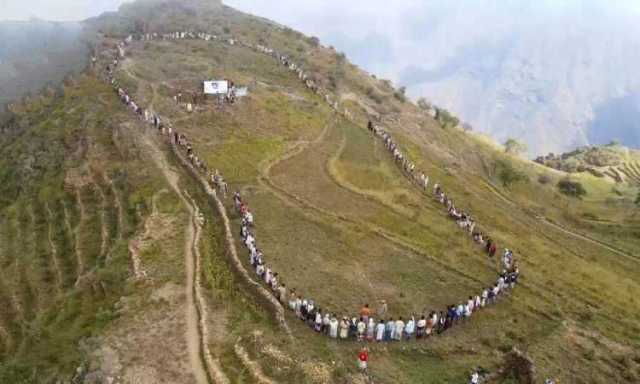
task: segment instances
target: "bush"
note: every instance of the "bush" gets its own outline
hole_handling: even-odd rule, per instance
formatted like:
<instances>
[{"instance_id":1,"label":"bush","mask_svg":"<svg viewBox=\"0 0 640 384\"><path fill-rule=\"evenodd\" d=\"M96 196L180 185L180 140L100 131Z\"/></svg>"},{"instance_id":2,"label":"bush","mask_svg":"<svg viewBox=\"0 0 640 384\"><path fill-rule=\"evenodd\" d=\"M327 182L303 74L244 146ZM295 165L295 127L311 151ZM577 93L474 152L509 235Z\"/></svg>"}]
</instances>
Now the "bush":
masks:
<instances>
[{"instance_id":1,"label":"bush","mask_svg":"<svg viewBox=\"0 0 640 384\"><path fill-rule=\"evenodd\" d=\"M510 161L504 160L497 161L495 166L497 170L497 175L504 187L508 188L509 187L516 183L529 180L526 174L516 169Z\"/></svg>"},{"instance_id":2,"label":"bush","mask_svg":"<svg viewBox=\"0 0 640 384\"><path fill-rule=\"evenodd\" d=\"M538 181L539 183L545 185L551 182L551 178L549 175L545 174L541 174L540 176L539 174Z\"/></svg>"},{"instance_id":3,"label":"bush","mask_svg":"<svg viewBox=\"0 0 640 384\"><path fill-rule=\"evenodd\" d=\"M510 138L504 144L506 153L514 155L519 155L527 151L527 145L515 139L511 138Z\"/></svg>"},{"instance_id":4,"label":"bush","mask_svg":"<svg viewBox=\"0 0 640 384\"><path fill-rule=\"evenodd\" d=\"M450 112L443 108L436 108L436 115L435 119L441 124L442 128L452 127L456 127L459 123L459 119L451 114Z\"/></svg>"},{"instance_id":5,"label":"bush","mask_svg":"<svg viewBox=\"0 0 640 384\"><path fill-rule=\"evenodd\" d=\"M406 87L402 86L398 91L394 92L394 97L400 101L403 102L407 101L406 100Z\"/></svg>"},{"instance_id":6,"label":"bush","mask_svg":"<svg viewBox=\"0 0 640 384\"><path fill-rule=\"evenodd\" d=\"M318 37L314 36L313 36L309 38L309 44L314 48L319 46L320 44L320 39Z\"/></svg>"},{"instance_id":7,"label":"bush","mask_svg":"<svg viewBox=\"0 0 640 384\"><path fill-rule=\"evenodd\" d=\"M557 186L560 192L568 196L573 197L580 198L586 195L587 193L585 189L581 183L569 180L570 179L564 179L559 182Z\"/></svg>"}]
</instances>

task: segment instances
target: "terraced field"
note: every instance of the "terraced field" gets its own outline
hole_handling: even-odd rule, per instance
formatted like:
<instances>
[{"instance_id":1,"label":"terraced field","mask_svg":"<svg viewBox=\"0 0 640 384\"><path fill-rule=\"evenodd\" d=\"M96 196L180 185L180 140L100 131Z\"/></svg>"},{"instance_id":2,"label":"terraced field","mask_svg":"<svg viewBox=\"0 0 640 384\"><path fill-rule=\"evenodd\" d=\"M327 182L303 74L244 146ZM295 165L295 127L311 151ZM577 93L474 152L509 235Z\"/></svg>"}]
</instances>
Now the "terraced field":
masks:
<instances>
[{"instance_id":1,"label":"terraced field","mask_svg":"<svg viewBox=\"0 0 640 384\"><path fill-rule=\"evenodd\" d=\"M18 132L0 139L0 303L4 309L0 314L0 382L53 382L57 380L78 382L265 383L420 383L465 382L472 367L481 366L494 374L492 382L522 382L521 371L508 362L516 346L535 364L538 375L575 383L636 382L640 375L640 303L638 218L629 199L635 188L613 190L610 182L585 176L582 180L589 193L582 201L559 194L555 184L565 176L503 154L481 138L439 124L412 104L401 100L389 84L362 72L331 49L317 45L302 35L211 2L188 0L151 8L147 2L129 4L118 13L93 21L101 34L94 38L98 68L67 84L63 96L35 99L14 109ZM272 57L222 40L133 40L114 76L141 105L161 115L165 124L183 133L212 170L218 169L229 183L230 193L238 189L254 214L259 245L281 280L334 313L355 313L366 302L376 309L383 298L390 304L387 316L418 315L462 300L496 279L497 266L447 215L444 207L410 181L393 161L382 142L364 128L370 118L390 132L410 159L453 198L458 208L472 213L480 228L502 247L514 249L523 276L517 289L465 323L425 341L371 344L370 370L359 373L354 362L360 343L338 342L319 335L279 305L253 277L246 249L239 243L240 220L229 197L213 196L175 148L122 104L102 79L102 68L113 59L116 45L134 28L132 15L146 15L149 30L195 27L286 51L341 102L338 114ZM249 95L230 105L208 100L189 111L173 97L198 92L204 78L228 78L249 87ZM640 164L628 161L618 171L624 178L640 178ZM523 180L507 187L501 176L508 166L524 174ZM549 183L536 181L548 175Z\"/></svg>"},{"instance_id":2,"label":"terraced field","mask_svg":"<svg viewBox=\"0 0 640 384\"><path fill-rule=\"evenodd\" d=\"M333 311L356 311L362 303L388 299L392 315L438 308L480 287L494 274L495 266L447 219L441 207L410 184L390 160L385 150L366 130L336 116L331 116L311 93L285 78L290 75L261 62L261 73L255 75L251 96L232 106L221 109L205 106L191 114L148 84L138 82L136 99L152 100L156 109L191 140L197 153L204 155L207 163L220 170L230 182L231 190L240 189L256 216L257 234L266 257L289 287L295 287ZM412 372L400 370L413 360L397 347L372 348L380 360L371 375L382 380L400 376L401 383L428 377L427 372L438 371L437 378L461 378L464 374L447 375L472 361L492 365L492 350L508 350L510 345L524 345L546 373L555 374L577 359L585 359L580 350L591 350L596 338L607 338L611 355L631 339L636 328L632 296L624 292L637 272L638 260L622 258L604 248L584 247L584 241L547 225L511 201L499 199L475 171L449 162L436 143L422 143L423 136L407 136L400 126L393 136L398 136L420 168L425 169L453 195L459 205L473 212L483 227L500 243L515 248L525 274L522 287L513 297L442 339L411 348L441 357ZM132 46L133 53L127 68L139 79L142 73L178 73L188 79L208 76L199 69L213 60L223 77L241 76L233 63L227 61L228 50L241 50L198 41L152 42ZM291 353L302 348L307 356L315 356L321 361L352 353L349 346L324 343L292 323L299 342L286 349ZM160 45L164 53L195 51L191 59L204 61L179 69L151 60ZM598 371L587 369L564 371L572 377L608 375L618 371L614 362L598 352ZM282 377L271 365L269 356L259 355L267 375ZM455 142L455 132L446 132L431 139ZM258 61L250 51L240 53L249 61ZM464 351L464 346L474 345L471 359ZM246 327L231 327L240 335ZM343 358L338 358L345 367L351 365ZM470 145L468 138L462 138L463 145ZM276 339L267 332L261 337ZM175 88L183 92L196 88ZM161 82L163 77L146 81Z\"/></svg>"}]
</instances>

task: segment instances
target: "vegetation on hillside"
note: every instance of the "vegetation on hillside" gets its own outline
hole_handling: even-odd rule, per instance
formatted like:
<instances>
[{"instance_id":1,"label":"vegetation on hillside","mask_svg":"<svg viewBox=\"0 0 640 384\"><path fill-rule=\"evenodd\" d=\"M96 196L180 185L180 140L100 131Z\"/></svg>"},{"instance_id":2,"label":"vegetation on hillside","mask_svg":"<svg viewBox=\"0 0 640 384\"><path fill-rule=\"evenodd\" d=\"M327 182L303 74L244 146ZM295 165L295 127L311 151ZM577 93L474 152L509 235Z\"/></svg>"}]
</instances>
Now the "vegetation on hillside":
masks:
<instances>
[{"instance_id":1,"label":"vegetation on hillside","mask_svg":"<svg viewBox=\"0 0 640 384\"><path fill-rule=\"evenodd\" d=\"M239 46L197 40L133 42L116 78L135 98L152 107L189 139L196 153L225 176L231 190L240 190L254 213L262 251L283 282L336 313L355 313L366 301L376 308L383 298L389 303L388 317L433 310L458 302L493 281L498 266L447 218L444 208L406 179L381 144L364 128L371 118L391 132L411 160L445 189L459 209L472 213L480 228L501 246L513 248L523 273L523 288L449 333L425 341L380 346L370 343L372 360L368 374L376 382L426 383L466 381L470 368L481 366L495 373L503 369L514 383L520 375L512 370L513 346L526 351L540 376L579 382L636 382L640 372L640 314L637 250L640 244L637 188L621 188L613 194L611 181L588 174L573 175L563 192L566 175L512 156L475 134L456 129L460 122L445 110L408 102L389 84L359 70L338 53L299 33L210 2L192 0L131 3L90 23L108 36L95 45L106 53L127 33L195 29L266 44L291 55L325 88L332 89L351 119L338 115L288 71L271 58ZM363 381L353 361L359 345L333 342L311 332L294 317L287 318L295 337L288 341L263 307L228 266L222 227L207 198L171 160L158 168L155 157L170 156L162 151L155 130L145 128L118 102L111 89L92 76L83 76L56 98L33 98L4 117L0 165L0 278L0 328L9 332L10 342L0 342L0 382L20 382L68 380L79 365L134 375L140 372L174 382L189 382L182 371L183 315L180 305L183 293L186 211L159 171L172 172L203 212L202 277L212 315L213 333L207 341L232 382L253 382L250 370L239 360L235 346L242 346L266 375L281 383ZM191 113L172 99L178 93L198 92L203 78L227 78L250 88L250 95L231 105L198 104ZM141 244L140 253L150 278L142 283L129 281L127 249L133 239ZM240 217L231 212L232 232L239 233ZM105 363L105 356L116 356L120 365Z\"/></svg>"}]
</instances>

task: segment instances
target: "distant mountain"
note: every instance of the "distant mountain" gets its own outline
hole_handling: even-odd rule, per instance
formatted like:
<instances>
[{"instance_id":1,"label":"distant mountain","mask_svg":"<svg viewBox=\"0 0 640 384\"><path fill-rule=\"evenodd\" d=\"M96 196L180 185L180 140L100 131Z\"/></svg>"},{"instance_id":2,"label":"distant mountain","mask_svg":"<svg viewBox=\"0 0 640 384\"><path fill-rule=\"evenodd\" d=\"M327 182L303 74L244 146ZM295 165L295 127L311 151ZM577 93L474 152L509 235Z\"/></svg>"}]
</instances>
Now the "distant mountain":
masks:
<instances>
[{"instance_id":1,"label":"distant mountain","mask_svg":"<svg viewBox=\"0 0 640 384\"><path fill-rule=\"evenodd\" d=\"M640 186L640 151L630 149L615 143L611 143L603 146L588 146L579 148L570 152L559 154L555 154L551 153L547 155L537 157L535 161L540 164L559 170L570 173L579 173L586 172L596 177L601 178L608 179L612 182L619 184L625 183L632 187Z\"/></svg>"},{"instance_id":2,"label":"distant mountain","mask_svg":"<svg viewBox=\"0 0 640 384\"><path fill-rule=\"evenodd\" d=\"M406 85L413 96L424 96L458 114L478 130L489 133L500 142L512 136L528 143L530 155L571 150L576 147L591 144L605 144L615 139L628 146L640 148L640 55L640 32L637 15L609 2L526 2L516 1L501 3L501 7L488 7L485 0L462 6L452 6L428 27L420 39L425 59L407 65L401 70L400 83Z\"/></svg>"},{"instance_id":3,"label":"distant mountain","mask_svg":"<svg viewBox=\"0 0 640 384\"><path fill-rule=\"evenodd\" d=\"M67 22L63 23L38 20L29 21L8 21L0 22L0 104L7 102L28 93L37 91L47 84L54 84L59 82L68 74L83 68L86 63L88 51L88 47L82 40L80 34L82 27L80 23Z\"/></svg>"}]
</instances>

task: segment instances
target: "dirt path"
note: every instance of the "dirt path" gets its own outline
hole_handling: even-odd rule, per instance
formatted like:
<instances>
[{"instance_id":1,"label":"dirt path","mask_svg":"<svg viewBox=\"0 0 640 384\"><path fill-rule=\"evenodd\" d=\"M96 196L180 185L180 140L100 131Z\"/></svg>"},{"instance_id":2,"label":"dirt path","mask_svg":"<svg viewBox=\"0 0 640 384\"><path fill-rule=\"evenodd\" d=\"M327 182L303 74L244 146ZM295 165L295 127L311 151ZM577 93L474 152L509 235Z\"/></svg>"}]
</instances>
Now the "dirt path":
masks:
<instances>
[{"instance_id":1,"label":"dirt path","mask_svg":"<svg viewBox=\"0 0 640 384\"><path fill-rule=\"evenodd\" d=\"M553 222L542 216L535 215L534 218L546 225L551 227L563 233L599 246L619 255L635 261L639 260L638 256L636 256L620 249L605 242L576 232L564 226ZM485 182L484 183L487 189L503 201L512 207L520 207L517 203L505 196L489 183Z\"/></svg>"},{"instance_id":2,"label":"dirt path","mask_svg":"<svg viewBox=\"0 0 640 384\"><path fill-rule=\"evenodd\" d=\"M309 142L302 142L295 145L285 154L268 162L261 170L258 180L261 185L290 207L298 209L306 216L313 220L319 220L333 226L345 227L357 231L365 230L371 233L375 234L401 248L425 257L447 270L476 283L485 283L473 275L464 272L439 259L424 252L421 248L374 224L351 218L341 214L320 207L311 202L296 195L277 185L270 177L270 170L279 163L287 160L299 154L310 147L310 145L319 143L327 136L328 126L320 135L319 137ZM307 211L315 211L313 213Z\"/></svg>"},{"instance_id":3,"label":"dirt path","mask_svg":"<svg viewBox=\"0 0 640 384\"><path fill-rule=\"evenodd\" d=\"M149 153L169 184L180 199L189 213L189 218L185 230L185 242L184 246L185 264L185 282L186 308L185 312L187 328L185 334L187 342L189 359L196 384L208 384L207 375L201 358L200 339L200 335L198 329L198 314L195 301L194 292L194 259L193 248L195 241L194 209L182 193L179 186L179 177L177 173L171 169L160 149L158 149L151 139L141 134L144 145L149 149Z\"/></svg>"},{"instance_id":4,"label":"dirt path","mask_svg":"<svg viewBox=\"0 0 640 384\"><path fill-rule=\"evenodd\" d=\"M185 231L185 242L184 246L185 260L185 293L187 298L185 312L187 327L185 331L185 335L187 342L189 359L196 384L209 384L208 376L216 383L227 384L228 380L224 374L217 360L212 358L207 345L206 316L206 308L200 297L199 274L200 259L199 261L198 241L200 236L199 219L199 212L196 205L192 204L181 190L179 184L179 175L172 169L163 153L149 136L142 133L139 136L143 145L149 150L149 154L189 213L189 219ZM203 356L207 362L206 367L203 361ZM197 308L200 303L200 312Z\"/></svg>"}]
</instances>

